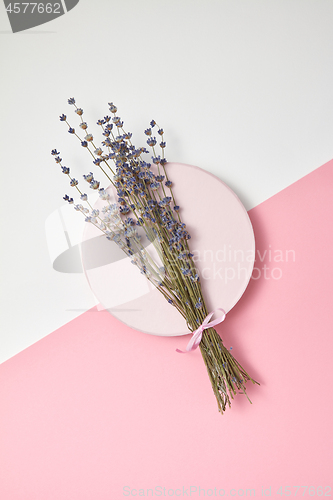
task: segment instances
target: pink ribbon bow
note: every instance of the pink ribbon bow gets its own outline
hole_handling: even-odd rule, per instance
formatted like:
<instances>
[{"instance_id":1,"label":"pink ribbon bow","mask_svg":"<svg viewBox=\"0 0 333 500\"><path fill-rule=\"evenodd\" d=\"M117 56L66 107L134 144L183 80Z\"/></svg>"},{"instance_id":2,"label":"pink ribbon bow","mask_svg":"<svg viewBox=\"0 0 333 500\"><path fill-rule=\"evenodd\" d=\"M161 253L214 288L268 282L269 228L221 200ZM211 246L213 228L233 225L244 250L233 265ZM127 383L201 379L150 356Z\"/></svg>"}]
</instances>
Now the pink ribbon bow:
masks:
<instances>
[{"instance_id":1,"label":"pink ribbon bow","mask_svg":"<svg viewBox=\"0 0 333 500\"><path fill-rule=\"evenodd\" d=\"M223 312L222 316L210 322L209 321L215 312L215 311L209 313L203 321L199 328L192 333L192 337L187 346L186 351L182 351L178 349L175 350L180 353L185 353L190 352L196 349L199 345L201 341L204 330L215 326L220 323L224 321L226 314L222 307L217 309Z\"/></svg>"}]
</instances>

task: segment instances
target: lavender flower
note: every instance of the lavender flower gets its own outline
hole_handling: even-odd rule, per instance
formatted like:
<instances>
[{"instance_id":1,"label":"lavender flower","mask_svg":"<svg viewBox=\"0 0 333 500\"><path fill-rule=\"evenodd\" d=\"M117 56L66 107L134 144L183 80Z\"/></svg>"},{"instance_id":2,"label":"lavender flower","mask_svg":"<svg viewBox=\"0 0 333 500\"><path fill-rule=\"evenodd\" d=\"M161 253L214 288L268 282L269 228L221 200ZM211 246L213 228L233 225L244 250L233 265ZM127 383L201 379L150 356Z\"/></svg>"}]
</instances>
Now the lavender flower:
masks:
<instances>
[{"instance_id":1,"label":"lavender flower","mask_svg":"<svg viewBox=\"0 0 333 500\"><path fill-rule=\"evenodd\" d=\"M83 175L83 177L88 183L92 182L93 178L93 174L91 171L89 174L85 175Z\"/></svg>"}]
</instances>

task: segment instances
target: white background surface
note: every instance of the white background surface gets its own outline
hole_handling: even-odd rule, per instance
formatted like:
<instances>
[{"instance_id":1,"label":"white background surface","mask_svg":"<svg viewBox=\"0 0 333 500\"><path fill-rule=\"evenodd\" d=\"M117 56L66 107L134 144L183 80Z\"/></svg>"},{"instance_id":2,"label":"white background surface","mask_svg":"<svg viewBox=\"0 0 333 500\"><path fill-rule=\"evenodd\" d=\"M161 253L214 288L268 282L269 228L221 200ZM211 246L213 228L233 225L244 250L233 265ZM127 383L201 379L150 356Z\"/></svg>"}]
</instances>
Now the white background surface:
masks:
<instances>
[{"instance_id":1,"label":"white background surface","mask_svg":"<svg viewBox=\"0 0 333 500\"><path fill-rule=\"evenodd\" d=\"M114 101L138 145L144 144L143 131L153 117L166 130L167 160L196 165L217 175L233 189L249 210L329 160L333 157L333 33L333 2L322 0L204 0L149 0L95 1L81 0L73 10L56 20L24 32L12 34L3 3L0 7L1 107L1 336L0 361L4 361L93 306L95 302L82 274L60 273L53 270L45 233L45 220L62 205L62 196L71 189L50 155L50 149L58 148L64 161L79 178L91 169L91 164L57 117L63 112L72 117L72 108L67 105L67 98L74 96L85 111L85 118L91 125L108 112L107 102Z\"/></svg>"}]
</instances>

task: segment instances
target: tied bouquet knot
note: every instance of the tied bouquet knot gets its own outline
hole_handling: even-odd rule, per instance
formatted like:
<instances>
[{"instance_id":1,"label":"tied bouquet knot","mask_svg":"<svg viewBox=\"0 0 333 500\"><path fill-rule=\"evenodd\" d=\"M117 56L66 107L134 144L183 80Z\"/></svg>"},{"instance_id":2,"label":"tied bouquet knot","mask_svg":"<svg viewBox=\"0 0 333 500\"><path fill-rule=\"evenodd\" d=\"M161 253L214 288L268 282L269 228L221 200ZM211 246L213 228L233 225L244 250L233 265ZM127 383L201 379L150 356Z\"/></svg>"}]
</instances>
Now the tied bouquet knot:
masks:
<instances>
[{"instance_id":1,"label":"tied bouquet knot","mask_svg":"<svg viewBox=\"0 0 333 500\"><path fill-rule=\"evenodd\" d=\"M190 352L196 349L199 345L201 341L204 330L211 328L224 321L226 314L222 308L218 308L218 310L222 311L223 315L220 317L210 322L210 320L214 314L214 311L208 314L203 321L199 327L192 333L192 337L187 346L185 352L178 349L175 350L180 353L185 353Z\"/></svg>"},{"instance_id":2,"label":"tied bouquet knot","mask_svg":"<svg viewBox=\"0 0 333 500\"><path fill-rule=\"evenodd\" d=\"M164 138L164 130L153 119L145 132L147 146L137 148L132 142L132 133L125 130L123 121L117 114L117 106L109 102L109 114L96 121L103 139L99 145L84 118L84 109L78 107L74 98L70 98L67 103L72 106L79 122L75 128L70 124L65 114L61 114L59 118L67 127L69 133L88 154L94 171L102 173L108 184L104 188L99 178L95 178L95 172L89 172L83 175L84 182L94 192L98 194L104 208L98 209L90 203L88 195L71 173L71 169L64 165L59 151L52 149L51 154L76 193L73 197L66 194L63 199L84 217L85 222L96 227L112 245L117 245L145 277L181 315L192 333L192 337L185 352L189 352L199 347L217 400L219 411L223 413L237 392L246 394L245 385L247 381L257 384L224 346L221 338L213 328L225 319L225 312L217 319L210 321L214 313L208 313L201 287L199 272L195 264L189 242L191 237L181 217L181 207L175 199L172 188L173 182L168 176L168 165L165 155L166 142Z\"/></svg>"}]
</instances>

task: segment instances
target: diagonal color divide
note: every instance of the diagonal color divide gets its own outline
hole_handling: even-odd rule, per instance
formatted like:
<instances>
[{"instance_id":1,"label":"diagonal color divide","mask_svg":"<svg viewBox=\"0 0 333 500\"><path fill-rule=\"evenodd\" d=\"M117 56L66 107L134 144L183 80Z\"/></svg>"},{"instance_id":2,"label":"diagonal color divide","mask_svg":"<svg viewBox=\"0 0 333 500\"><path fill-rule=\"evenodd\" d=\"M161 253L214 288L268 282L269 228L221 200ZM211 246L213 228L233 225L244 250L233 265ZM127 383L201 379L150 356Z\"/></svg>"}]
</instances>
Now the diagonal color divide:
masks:
<instances>
[{"instance_id":1,"label":"diagonal color divide","mask_svg":"<svg viewBox=\"0 0 333 500\"><path fill-rule=\"evenodd\" d=\"M195 352L183 358L174 349L186 347L187 339L153 337L133 330L119 322L105 311L88 311L4 363L0 367L0 498L6 500L120 500L124 498L171 496L147 493L147 489L162 486L171 491L184 488L186 494L172 496L189 499L189 488L193 486L191 498L201 498L199 487L211 492L216 487L221 494L209 494L204 497L280 498L281 485L299 499L307 488L310 496L330 496L332 485L332 421L333 403L330 386L333 374L332 356L333 340L332 332L333 316L331 285L333 278L332 248L333 244L333 160L249 211L256 236L258 255L256 274L238 305L228 314L225 322L219 329L226 346L232 345L238 358L261 383L260 387L248 386L252 406L241 396L236 397L229 412L219 416L200 354ZM285 250L293 250L295 257L287 260ZM271 271L279 266L281 275Z\"/></svg>"},{"instance_id":2,"label":"diagonal color divide","mask_svg":"<svg viewBox=\"0 0 333 500\"><path fill-rule=\"evenodd\" d=\"M11 26L13 33L23 31L39 25L44 24L59 17L75 7L79 2L79 0L37 1L39 2L12 2L8 0L4 0L5 7Z\"/></svg>"}]
</instances>

